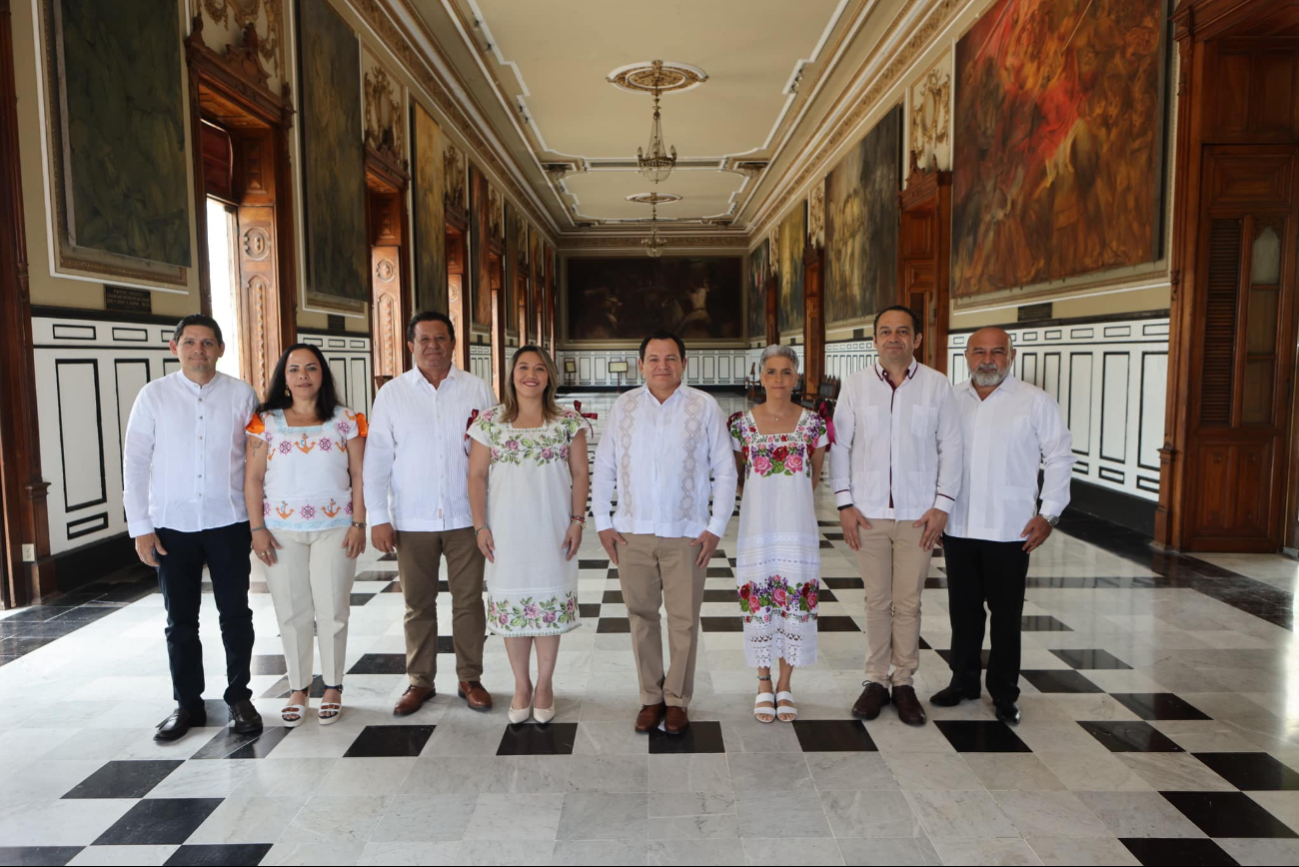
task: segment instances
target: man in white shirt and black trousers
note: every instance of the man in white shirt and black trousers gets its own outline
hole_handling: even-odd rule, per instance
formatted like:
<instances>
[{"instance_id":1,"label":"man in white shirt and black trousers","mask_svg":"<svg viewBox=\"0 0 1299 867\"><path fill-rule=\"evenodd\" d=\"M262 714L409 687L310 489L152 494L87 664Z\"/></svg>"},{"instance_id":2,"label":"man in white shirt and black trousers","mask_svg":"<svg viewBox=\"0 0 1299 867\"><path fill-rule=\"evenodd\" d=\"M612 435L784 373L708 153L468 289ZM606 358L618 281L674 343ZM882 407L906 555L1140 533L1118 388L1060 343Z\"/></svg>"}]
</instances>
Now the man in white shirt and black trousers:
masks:
<instances>
[{"instance_id":1,"label":"man in white shirt and black trousers","mask_svg":"<svg viewBox=\"0 0 1299 867\"><path fill-rule=\"evenodd\" d=\"M181 360L181 370L146 384L137 397L126 430L124 448L124 503L129 531L141 562L156 568L168 618L166 636L176 709L159 727L154 739L172 742L207 721L202 695L205 686L199 628L203 567L208 566L226 654L227 701L236 733L260 732L263 721L251 701L250 668L254 639L252 614L248 603L251 533L243 493L246 429L258 399L249 384L216 371L225 349L219 325L207 316L193 314L179 321L169 348Z\"/></svg>"},{"instance_id":2,"label":"man in white shirt and black trousers","mask_svg":"<svg viewBox=\"0 0 1299 867\"><path fill-rule=\"evenodd\" d=\"M879 361L845 381L834 417L836 440L830 452L831 478L846 543L855 551L865 587L867 651L864 689L853 707L854 715L869 720L877 717L884 704L892 703L904 724L923 725L927 718L914 690L913 677L919 665L921 594L935 544L944 528L961 482L961 434L950 381L941 373L914 360L914 350L922 344L921 323L910 308L897 306L883 309L875 318L874 339Z\"/></svg>"},{"instance_id":3,"label":"man in white shirt and black trousers","mask_svg":"<svg viewBox=\"0 0 1299 867\"><path fill-rule=\"evenodd\" d=\"M996 327L981 329L970 336L965 353L972 378L955 389L964 443L964 474L957 499L952 508L944 542L952 634L950 655L951 683L931 698L933 705L949 707L980 696L981 650L985 626L984 603L991 613L991 647L985 680L999 720L1012 724L1019 723L1020 631L1030 553L1046 540L1069 501L1073 458L1071 436L1057 403L1047 392L1013 377L1014 350L1008 332ZM1038 466L1042 466L1044 482L1038 507Z\"/></svg>"}]
</instances>

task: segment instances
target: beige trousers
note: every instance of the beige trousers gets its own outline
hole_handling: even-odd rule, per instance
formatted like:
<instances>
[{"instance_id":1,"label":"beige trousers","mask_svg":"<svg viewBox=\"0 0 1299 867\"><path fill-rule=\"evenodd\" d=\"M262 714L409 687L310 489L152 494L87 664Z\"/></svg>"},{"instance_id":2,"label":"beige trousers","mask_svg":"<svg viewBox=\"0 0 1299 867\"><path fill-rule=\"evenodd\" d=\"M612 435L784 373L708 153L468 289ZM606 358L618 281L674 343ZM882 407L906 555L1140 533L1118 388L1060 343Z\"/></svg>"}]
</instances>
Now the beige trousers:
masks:
<instances>
[{"instance_id":1,"label":"beige trousers","mask_svg":"<svg viewBox=\"0 0 1299 867\"><path fill-rule=\"evenodd\" d=\"M884 685L911 686L919 663L921 595L932 554L919 546L925 528L912 527L913 521L870 519L871 529L859 528L861 546L857 552L857 558L865 589L867 649L865 675L867 680ZM890 678L890 661L894 670Z\"/></svg>"},{"instance_id":2,"label":"beige trousers","mask_svg":"<svg viewBox=\"0 0 1299 867\"><path fill-rule=\"evenodd\" d=\"M404 625L407 653L407 672L411 685L433 689L437 663L437 600L440 560L445 555L448 565L448 588L452 597L453 620L452 629L458 681L476 681L481 679L483 668L483 650L486 634L486 615L483 597L485 560L477 546L472 527L435 532L398 531L396 541L400 581L406 607Z\"/></svg>"},{"instance_id":3,"label":"beige trousers","mask_svg":"<svg viewBox=\"0 0 1299 867\"><path fill-rule=\"evenodd\" d=\"M351 592L356 570L356 560L347 558L343 544L348 528L307 532L277 530L271 531L281 547L276 552L277 563L266 567L267 582L279 624L290 689L309 689L313 674L313 638L319 638L322 678L327 687L341 685L343 678Z\"/></svg>"},{"instance_id":4,"label":"beige trousers","mask_svg":"<svg viewBox=\"0 0 1299 867\"><path fill-rule=\"evenodd\" d=\"M700 612L705 584L706 568L695 565L700 549L692 546L690 538L664 538L646 534L623 534L628 544L619 549L618 575L629 617L634 655L638 670L642 704L651 705L663 702L671 706L688 707L693 688L699 639ZM660 605L667 611L670 664L665 674L660 626Z\"/></svg>"}]
</instances>

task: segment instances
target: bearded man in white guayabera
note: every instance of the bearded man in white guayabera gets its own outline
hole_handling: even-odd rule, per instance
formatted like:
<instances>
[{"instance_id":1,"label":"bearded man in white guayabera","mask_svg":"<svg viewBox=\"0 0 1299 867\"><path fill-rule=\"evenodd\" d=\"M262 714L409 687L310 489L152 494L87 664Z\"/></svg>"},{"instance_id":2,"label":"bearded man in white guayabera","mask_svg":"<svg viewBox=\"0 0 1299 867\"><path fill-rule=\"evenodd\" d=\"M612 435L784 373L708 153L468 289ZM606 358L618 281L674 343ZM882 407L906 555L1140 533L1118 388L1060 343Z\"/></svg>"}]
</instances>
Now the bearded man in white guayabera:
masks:
<instances>
[{"instance_id":1,"label":"bearded man in white guayabera","mask_svg":"<svg viewBox=\"0 0 1299 867\"><path fill-rule=\"evenodd\" d=\"M759 690L754 707L755 718L764 723L793 721L797 715L791 683L794 668L816 662L820 559L820 537L812 493L819 482L828 439L826 422L817 414L791 402L798 379L798 358L789 346L770 345L764 350L758 366L766 400L749 411L732 415L729 428L743 482L736 565L739 604L743 615L745 662L758 669ZM774 694L771 690L771 668L779 662L779 675Z\"/></svg>"},{"instance_id":2,"label":"bearded man in white guayabera","mask_svg":"<svg viewBox=\"0 0 1299 867\"><path fill-rule=\"evenodd\" d=\"M596 450L591 508L601 543L618 572L631 627L642 705L634 726L644 733L661 725L670 736L685 733L689 724L687 709L693 689L706 570L733 510L736 486L736 470L723 413L713 397L681 383L685 370L685 344L674 334L662 331L645 339L640 346L638 366L646 384L619 397L612 407L605 432ZM659 607L667 609L670 665L664 672ZM615 487L617 491L617 511L612 510Z\"/></svg>"},{"instance_id":3,"label":"bearded man in white guayabera","mask_svg":"<svg viewBox=\"0 0 1299 867\"><path fill-rule=\"evenodd\" d=\"M576 411L559 408L555 398L559 377L552 358L539 347L528 345L515 351L504 385L502 404L481 414L470 427L469 493L478 548L486 559L487 628L503 638L515 679L514 696L508 714L511 723L523 723L530 716L543 725L555 717L553 679L561 635L579 626L577 554L585 524L585 505L590 482L584 420ZM530 677L531 651L535 646L538 672L535 690Z\"/></svg>"},{"instance_id":4,"label":"bearded man in white guayabera","mask_svg":"<svg viewBox=\"0 0 1299 867\"><path fill-rule=\"evenodd\" d=\"M1008 332L996 327L982 329L971 335L965 353L972 378L956 388L955 397L963 433L964 469L960 490L951 510L944 541L951 627L951 683L932 697L931 704L948 707L980 696L981 651L985 627L985 602L991 615L991 647L985 679L998 719L1014 724L1021 718L1017 702L1021 643L1021 623L1030 553L1047 539L1070 500L1070 483L1073 463L1072 438L1056 401L1046 392L1013 376L1014 351ZM1041 467L1044 479L1039 506L1038 473Z\"/></svg>"}]
</instances>

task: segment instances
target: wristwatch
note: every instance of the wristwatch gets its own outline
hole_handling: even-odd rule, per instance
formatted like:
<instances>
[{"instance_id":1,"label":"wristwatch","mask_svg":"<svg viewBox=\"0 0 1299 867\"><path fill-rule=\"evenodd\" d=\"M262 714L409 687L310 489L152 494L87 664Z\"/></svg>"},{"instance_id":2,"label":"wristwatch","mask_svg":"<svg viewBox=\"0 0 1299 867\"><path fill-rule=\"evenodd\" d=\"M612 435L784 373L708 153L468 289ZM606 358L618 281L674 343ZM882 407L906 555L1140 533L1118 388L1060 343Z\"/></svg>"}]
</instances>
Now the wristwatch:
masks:
<instances>
[{"instance_id":1,"label":"wristwatch","mask_svg":"<svg viewBox=\"0 0 1299 867\"><path fill-rule=\"evenodd\" d=\"M355 521L350 525L355 528L365 529L367 525L366 526L366 522L362 521L359 522Z\"/></svg>"},{"instance_id":2,"label":"wristwatch","mask_svg":"<svg viewBox=\"0 0 1299 867\"><path fill-rule=\"evenodd\" d=\"M1053 528L1057 526L1059 521L1059 515L1053 515L1039 514Z\"/></svg>"}]
</instances>

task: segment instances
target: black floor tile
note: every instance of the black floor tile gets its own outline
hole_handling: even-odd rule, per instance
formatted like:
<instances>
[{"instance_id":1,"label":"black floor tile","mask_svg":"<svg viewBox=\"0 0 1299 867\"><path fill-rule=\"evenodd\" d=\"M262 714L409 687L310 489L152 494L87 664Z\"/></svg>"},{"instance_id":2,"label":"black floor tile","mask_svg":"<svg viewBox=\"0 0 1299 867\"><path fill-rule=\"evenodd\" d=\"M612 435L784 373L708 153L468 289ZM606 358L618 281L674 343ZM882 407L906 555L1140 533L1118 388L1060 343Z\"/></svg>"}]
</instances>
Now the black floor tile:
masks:
<instances>
[{"instance_id":1,"label":"black floor tile","mask_svg":"<svg viewBox=\"0 0 1299 867\"><path fill-rule=\"evenodd\" d=\"M728 560L725 550L719 548L714 551L711 558L713 560Z\"/></svg>"},{"instance_id":2,"label":"black floor tile","mask_svg":"<svg viewBox=\"0 0 1299 867\"><path fill-rule=\"evenodd\" d=\"M1031 748L1020 739L1009 726L998 720L935 720L934 724L958 752L1031 752Z\"/></svg>"},{"instance_id":3,"label":"black floor tile","mask_svg":"<svg viewBox=\"0 0 1299 867\"><path fill-rule=\"evenodd\" d=\"M583 604L579 603L579 614L581 618L599 618L601 607L599 603L589 604Z\"/></svg>"},{"instance_id":4,"label":"black floor tile","mask_svg":"<svg viewBox=\"0 0 1299 867\"><path fill-rule=\"evenodd\" d=\"M18 867L62 867L82 851L83 847L77 846L64 847L44 846L30 846L28 847L0 847L0 864L11 865Z\"/></svg>"},{"instance_id":5,"label":"black floor tile","mask_svg":"<svg viewBox=\"0 0 1299 867\"><path fill-rule=\"evenodd\" d=\"M858 577L821 577L821 583L825 586L834 589L864 589L864 583L862 578Z\"/></svg>"},{"instance_id":6,"label":"black floor tile","mask_svg":"<svg viewBox=\"0 0 1299 867\"><path fill-rule=\"evenodd\" d=\"M834 541L844 541L844 534L841 532L822 532L824 539Z\"/></svg>"},{"instance_id":7,"label":"black floor tile","mask_svg":"<svg viewBox=\"0 0 1299 867\"><path fill-rule=\"evenodd\" d=\"M1231 837L1254 838L1295 838L1299 835L1243 792L1160 792L1173 805L1210 837L1223 838Z\"/></svg>"},{"instance_id":8,"label":"black floor tile","mask_svg":"<svg viewBox=\"0 0 1299 867\"><path fill-rule=\"evenodd\" d=\"M601 603L623 604L624 602L623 596L621 590L605 590L602 596Z\"/></svg>"},{"instance_id":9,"label":"black floor tile","mask_svg":"<svg viewBox=\"0 0 1299 867\"><path fill-rule=\"evenodd\" d=\"M224 726L229 724L231 720L230 706L223 699L207 699L204 703L206 717L205 726L210 727Z\"/></svg>"},{"instance_id":10,"label":"black floor tile","mask_svg":"<svg viewBox=\"0 0 1299 867\"><path fill-rule=\"evenodd\" d=\"M606 559L579 559L579 569L606 569L609 565L610 561Z\"/></svg>"},{"instance_id":11,"label":"black floor tile","mask_svg":"<svg viewBox=\"0 0 1299 867\"><path fill-rule=\"evenodd\" d=\"M986 669L988 665L991 653L990 649L982 649L980 657L981 661L981 668ZM952 651L949 649L940 649L936 651L939 656L950 665Z\"/></svg>"},{"instance_id":12,"label":"black floor tile","mask_svg":"<svg viewBox=\"0 0 1299 867\"><path fill-rule=\"evenodd\" d=\"M365 653L346 673L352 675L399 674L406 674L406 655L402 653Z\"/></svg>"},{"instance_id":13,"label":"black floor tile","mask_svg":"<svg viewBox=\"0 0 1299 867\"><path fill-rule=\"evenodd\" d=\"M1203 713L1175 694L1169 693L1111 693L1112 697L1139 716L1142 720L1208 720L1212 718Z\"/></svg>"},{"instance_id":14,"label":"black floor tile","mask_svg":"<svg viewBox=\"0 0 1299 867\"><path fill-rule=\"evenodd\" d=\"M597 633L630 633L630 624L628 617L614 617L610 618L600 617L597 627Z\"/></svg>"},{"instance_id":15,"label":"black floor tile","mask_svg":"<svg viewBox=\"0 0 1299 867\"><path fill-rule=\"evenodd\" d=\"M385 554L378 559L382 562L393 562L397 561L397 554L394 552L392 553Z\"/></svg>"},{"instance_id":16,"label":"black floor tile","mask_svg":"<svg viewBox=\"0 0 1299 867\"><path fill-rule=\"evenodd\" d=\"M393 580L390 584L385 587L379 592L386 593L401 593L402 591L400 580Z\"/></svg>"},{"instance_id":17,"label":"black floor tile","mask_svg":"<svg viewBox=\"0 0 1299 867\"><path fill-rule=\"evenodd\" d=\"M826 616L819 616L817 620L817 628L819 632L854 632L861 633L861 629L851 617L846 615L830 615Z\"/></svg>"},{"instance_id":18,"label":"black floor tile","mask_svg":"<svg viewBox=\"0 0 1299 867\"><path fill-rule=\"evenodd\" d=\"M738 604L738 598L736 590L730 589L705 589L703 601L708 602L733 603ZM821 599L825 599L825 594L821 593Z\"/></svg>"},{"instance_id":19,"label":"black floor tile","mask_svg":"<svg viewBox=\"0 0 1299 867\"><path fill-rule=\"evenodd\" d=\"M931 650L933 649L922 635L919 639L918 649L923 650Z\"/></svg>"},{"instance_id":20,"label":"black floor tile","mask_svg":"<svg viewBox=\"0 0 1299 867\"><path fill-rule=\"evenodd\" d=\"M726 567L710 567L706 569L706 578L734 578L734 570L727 565Z\"/></svg>"},{"instance_id":21,"label":"black floor tile","mask_svg":"<svg viewBox=\"0 0 1299 867\"><path fill-rule=\"evenodd\" d=\"M1112 752L1183 752L1182 748L1148 723L1143 721L1082 721L1078 723L1082 727Z\"/></svg>"},{"instance_id":22,"label":"black floor tile","mask_svg":"<svg viewBox=\"0 0 1299 867\"><path fill-rule=\"evenodd\" d=\"M417 757L436 728L432 725L372 725L365 727L349 747L343 758L404 757Z\"/></svg>"},{"instance_id":23,"label":"black floor tile","mask_svg":"<svg viewBox=\"0 0 1299 867\"><path fill-rule=\"evenodd\" d=\"M1299 774L1270 755L1261 752L1253 753L1230 753L1194 753L1195 757L1233 785L1244 791L1299 790Z\"/></svg>"},{"instance_id":24,"label":"black floor tile","mask_svg":"<svg viewBox=\"0 0 1299 867\"><path fill-rule=\"evenodd\" d=\"M358 574L354 577L356 582L390 582L397 578L397 573L390 570L369 570Z\"/></svg>"},{"instance_id":25,"label":"black floor tile","mask_svg":"<svg viewBox=\"0 0 1299 867\"><path fill-rule=\"evenodd\" d=\"M701 616L701 628L703 632L743 632L743 622L738 614L733 616Z\"/></svg>"},{"instance_id":26,"label":"black floor tile","mask_svg":"<svg viewBox=\"0 0 1299 867\"><path fill-rule=\"evenodd\" d=\"M840 527L841 523L836 520L832 521L822 520L818 520L817 523L819 527Z\"/></svg>"},{"instance_id":27,"label":"black floor tile","mask_svg":"<svg viewBox=\"0 0 1299 867\"><path fill-rule=\"evenodd\" d=\"M1047 631L1051 632L1068 631L1073 631L1072 629L1054 617L1047 615L1024 615L1021 619L1021 631Z\"/></svg>"},{"instance_id":28,"label":"black floor tile","mask_svg":"<svg viewBox=\"0 0 1299 867\"><path fill-rule=\"evenodd\" d=\"M819 543L819 549L833 549L834 547L832 543L822 538Z\"/></svg>"},{"instance_id":29,"label":"black floor tile","mask_svg":"<svg viewBox=\"0 0 1299 867\"><path fill-rule=\"evenodd\" d=\"M737 558L728 558L727 561L732 568L738 568L738 562Z\"/></svg>"},{"instance_id":30,"label":"black floor tile","mask_svg":"<svg viewBox=\"0 0 1299 867\"><path fill-rule=\"evenodd\" d=\"M659 729L651 730L648 734L649 755L667 754L714 753L725 753L724 743L719 721L692 721L687 731L679 735L670 735Z\"/></svg>"},{"instance_id":31,"label":"black floor tile","mask_svg":"<svg viewBox=\"0 0 1299 867\"><path fill-rule=\"evenodd\" d=\"M264 758L286 737L294 730L273 722L264 727L260 733L242 734L234 732L233 728L223 728L191 758L196 760L211 759L253 759Z\"/></svg>"},{"instance_id":32,"label":"black floor tile","mask_svg":"<svg viewBox=\"0 0 1299 867\"><path fill-rule=\"evenodd\" d=\"M180 760L135 760L131 761L109 761L61 797L67 799L85 799L142 798L184 762Z\"/></svg>"},{"instance_id":33,"label":"black floor tile","mask_svg":"<svg viewBox=\"0 0 1299 867\"><path fill-rule=\"evenodd\" d=\"M1239 863L1211 840L1190 838L1119 838L1121 842L1141 864L1153 867L1167 867L1172 864L1181 867L1217 867L1224 864L1233 867Z\"/></svg>"},{"instance_id":34,"label":"black floor tile","mask_svg":"<svg viewBox=\"0 0 1299 867\"><path fill-rule=\"evenodd\" d=\"M1075 670L1021 670L1021 677L1041 692L1048 693L1097 693L1105 691Z\"/></svg>"},{"instance_id":35,"label":"black floor tile","mask_svg":"<svg viewBox=\"0 0 1299 867\"><path fill-rule=\"evenodd\" d=\"M168 867L202 867L226 865L233 867L257 867L274 844L228 844L226 845L181 845L164 864Z\"/></svg>"},{"instance_id":36,"label":"black floor tile","mask_svg":"<svg viewBox=\"0 0 1299 867\"><path fill-rule=\"evenodd\" d=\"M823 603L826 602L835 602L839 601L833 592L829 589L825 587L819 588L819 602Z\"/></svg>"},{"instance_id":37,"label":"black floor tile","mask_svg":"<svg viewBox=\"0 0 1299 867\"><path fill-rule=\"evenodd\" d=\"M1108 651L1101 649L1052 649L1051 653L1075 669L1131 669L1132 667Z\"/></svg>"},{"instance_id":38,"label":"black floor tile","mask_svg":"<svg viewBox=\"0 0 1299 867\"><path fill-rule=\"evenodd\" d=\"M251 675L284 675L288 672L284 655L274 654L259 654L253 656L251 666Z\"/></svg>"},{"instance_id":39,"label":"black floor tile","mask_svg":"<svg viewBox=\"0 0 1299 867\"><path fill-rule=\"evenodd\" d=\"M437 638L437 654L454 654L454 639L452 635L439 635Z\"/></svg>"},{"instance_id":40,"label":"black floor tile","mask_svg":"<svg viewBox=\"0 0 1299 867\"><path fill-rule=\"evenodd\" d=\"M201 798L163 799L142 799L94 841L94 845L181 845L208 817L222 802L222 798Z\"/></svg>"},{"instance_id":41,"label":"black floor tile","mask_svg":"<svg viewBox=\"0 0 1299 867\"><path fill-rule=\"evenodd\" d=\"M878 752L877 747L860 720L808 720L796 719L792 724L799 741L801 749L805 752Z\"/></svg>"},{"instance_id":42,"label":"black floor tile","mask_svg":"<svg viewBox=\"0 0 1299 867\"><path fill-rule=\"evenodd\" d=\"M507 724L496 754L500 756L541 755L571 755L575 742L578 723L564 722L539 725L527 723L516 725Z\"/></svg>"},{"instance_id":43,"label":"black floor tile","mask_svg":"<svg viewBox=\"0 0 1299 867\"><path fill-rule=\"evenodd\" d=\"M936 576L930 576L925 578L924 585L923 585L925 589L945 589L948 585L947 578Z\"/></svg>"},{"instance_id":44,"label":"black floor tile","mask_svg":"<svg viewBox=\"0 0 1299 867\"><path fill-rule=\"evenodd\" d=\"M349 603L350 607L358 607L363 606L374 598L378 594L372 593L351 593L349 596Z\"/></svg>"}]
</instances>

